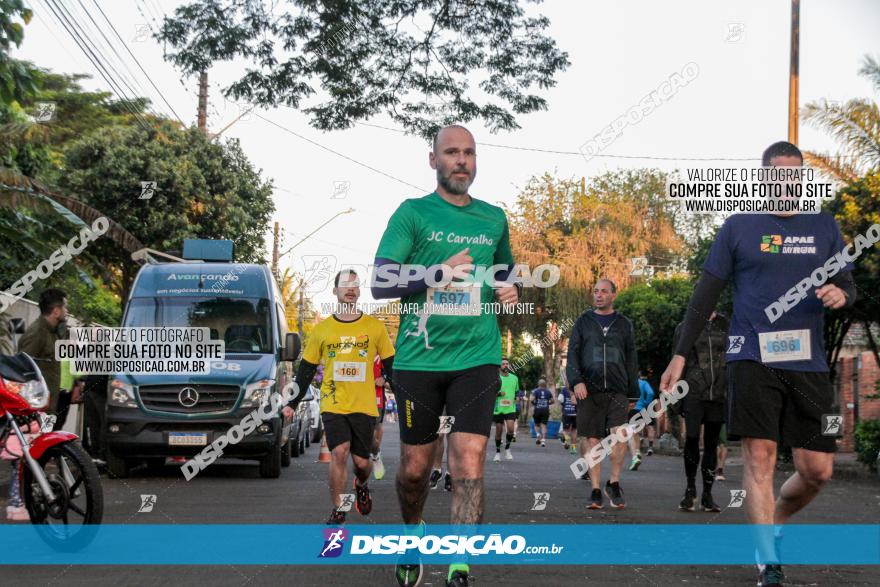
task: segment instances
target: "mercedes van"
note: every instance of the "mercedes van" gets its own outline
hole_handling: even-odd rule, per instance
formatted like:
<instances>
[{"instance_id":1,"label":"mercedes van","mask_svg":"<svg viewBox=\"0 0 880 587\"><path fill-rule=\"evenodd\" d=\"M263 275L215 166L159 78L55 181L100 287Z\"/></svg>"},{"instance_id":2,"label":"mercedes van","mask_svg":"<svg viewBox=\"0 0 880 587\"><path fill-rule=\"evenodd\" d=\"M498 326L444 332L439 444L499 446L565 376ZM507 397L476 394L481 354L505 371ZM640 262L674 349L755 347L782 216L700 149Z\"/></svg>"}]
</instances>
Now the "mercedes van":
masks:
<instances>
[{"instance_id":1,"label":"mercedes van","mask_svg":"<svg viewBox=\"0 0 880 587\"><path fill-rule=\"evenodd\" d=\"M186 240L181 258L144 248L131 256L146 263L137 275L125 307L122 327L209 327L212 339L225 342L225 359L212 362L208 374L116 374L110 377L106 416L107 462L111 476L127 477L132 466L145 460L148 465L161 466L167 457L193 457L260 406L269 394L278 393L293 376L293 363L300 351L299 335L288 331L281 294L268 266L234 263L232 241ZM304 450L311 423L307 402L303 402L291 421L282 421L280 414L262 422L251 434L223 449L223 457L257 460L261 477L277 478L282 468Z\"/></svg>"}]
</instances>

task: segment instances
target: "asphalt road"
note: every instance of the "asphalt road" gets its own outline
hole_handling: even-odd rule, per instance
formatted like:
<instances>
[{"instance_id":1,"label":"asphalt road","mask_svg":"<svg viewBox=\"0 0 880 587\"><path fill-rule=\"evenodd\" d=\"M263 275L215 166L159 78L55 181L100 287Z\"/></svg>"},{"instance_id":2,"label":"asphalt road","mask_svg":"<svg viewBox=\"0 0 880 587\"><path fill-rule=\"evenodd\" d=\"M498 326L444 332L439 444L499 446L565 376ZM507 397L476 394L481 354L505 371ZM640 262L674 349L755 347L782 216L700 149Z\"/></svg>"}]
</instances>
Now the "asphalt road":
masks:
<instances>
[{"instance_id":1,"label":"asphalt road","mask_svg":"<svg viewBox=\"0 0 880 587\"><path fill-rule=\"evenodd\" d=\"M156 471L139 468L126 480L102 478L105 495L105 522L114 524L263 523L323 524L330 510L326 484L326 464L315 463L319 446L313 445L275 480L260 479L256 465L241 461L221 461L187 483L175 466ZM718 514L681 512L676 508L685 487L681 458L656 455L647 458L638 472L625 472L621 480L628 502L625 510L587 511L588 483L573 478L568 466L574 460L556 440L541 449L521 431L519 441L513 445L514 461L490 462L494 447L487 456L485 523L514 524L745 523L744 510L729 508ZM0 566L0 585L163 585L239 586L263 584L312 585L395 585L390 566L320 568L308 566L71 566L46 567ZM755 567L655 566L647 559L640 566L475 566L471 569L477 585L589 584L594 585L754 585ZM834 479L817 499L797 519L803 523L867 523L880 521L880 484L870 479ZM373 513L366 518L350 512L351 523L399 523L393 479L398 460L397 424L387 424L383 453L388 473L383 481L371 481L374 499ZM880 585L880 567L787 567L786 574L790 585ZM439 488L430 494L424 515L428 523L448 523L451 494ZM728 480L716 484L715 498L723 507L729 500L729 490L740 488L741 464L734 454L724 470ZM426 585L444 585L446 567L428 566ZM545 511L532 511L534 492L550 492L549 503ZM156 495L153 512L138 513L142 495ZM0 496L5 496L9 468L0 466ZM776 484L781 484L784 476L779 472Z\"/></svg>"}]
</instances>

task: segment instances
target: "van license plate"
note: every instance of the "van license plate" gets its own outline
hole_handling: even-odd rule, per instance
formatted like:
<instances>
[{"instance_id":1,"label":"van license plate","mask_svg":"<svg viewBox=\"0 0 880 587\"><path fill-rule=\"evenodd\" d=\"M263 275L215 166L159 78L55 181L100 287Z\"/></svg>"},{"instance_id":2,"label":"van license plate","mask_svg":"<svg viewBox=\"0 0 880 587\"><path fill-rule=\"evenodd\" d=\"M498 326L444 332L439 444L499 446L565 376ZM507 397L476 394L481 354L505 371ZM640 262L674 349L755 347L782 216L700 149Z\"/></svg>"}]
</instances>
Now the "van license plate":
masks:
<instances>
[{"instance_id":1,"label":"van license plate","mask_svg":"<svg viewBox=\"0 0 880 587\"><path fill-rule=\"evenodd\" d=\"M168 445L199 446L207 445L207 433L187 433L189 432L177 433L173 432L168 435Z\"/></svg>"}]
</instances>

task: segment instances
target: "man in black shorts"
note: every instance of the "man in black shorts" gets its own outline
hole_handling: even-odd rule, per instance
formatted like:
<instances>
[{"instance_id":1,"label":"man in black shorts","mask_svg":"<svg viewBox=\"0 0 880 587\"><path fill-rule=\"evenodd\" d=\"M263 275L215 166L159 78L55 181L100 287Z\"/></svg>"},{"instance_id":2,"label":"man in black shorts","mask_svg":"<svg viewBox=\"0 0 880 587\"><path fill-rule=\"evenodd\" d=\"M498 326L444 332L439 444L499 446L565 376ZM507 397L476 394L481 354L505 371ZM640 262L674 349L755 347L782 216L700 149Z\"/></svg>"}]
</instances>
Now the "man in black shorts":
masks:
<instances>
[{"instance_id":1,"label":"man in black shorts","mask_svg":"<svg viewBox=\"0 0 880 587\"><path fill-rule=\"evenodd\" d=\"M578 435L581 439L580 452L589 463L588 455L609 430L613 435L618 427L625 424L629 405L628 396L639 397L638 364L632 322L614 310L613 305L617 290L616 286L610 279L600 279L593 289L593 309L586 311L577 319L570 338L568 350L567 378L573 387L576 402ZM625 501L619 481L627 444L619 441L611 450L611 475L604 489L613 508L625 508ZM600 489L601 460L589 472L592 488L589 509L602 508L602 493Z\"/></svg>"},{"instance_id":2,"label":"man in black shorts","mask_svg":"<svg viewBox=\"0 0 880 587\"><path fill-rule=\"evenodd\" d=\"M546 445L547 426L549 419L549 410L554 401L552 392L546 388L546 380L541 378L538 383L538 387L531 392L531 402L534 407L533 412L533 418L536 435L536 444L540 444L544 448Z\"/></svg>"},{"instance_id":3,"label":"man in black shorts","mask_svg":"<svg viewBox=\"0 0 880 587\"><path fill-rule=\"evenodd\" d=\"M781 525L808 504L832 475L836 438L823 434L823 416L833 415L834 396L828 373L823 337L824 310L847 306L855 301L855 288L851 274L852 263L866 244L864 236L855 237L855 248L846 246L834 217L824 212L817 214L745 214L730 216L718 231L691 300L674 356L662 377L661 390L667 392L682 376L688 355L728 280L733 282L733 310L726 353L728 388L728 432L732 439L742 437L746 513L750 522L760 529L757 548L759 585L782 585L784 577L780 563ZM761 158L764 168L800 168L804 162L801 152L791 143L779 142L769 146ZM774 504L773 484L777 447L778 441L793 447L794 474L785 481ZM775 523L776 532L768 534Z\"/></svg>"},{"instance_id":4,"label":"man in black shorts","mask_svg":"<svg viewBox=\"0 0 880 587\"><path fill-rule=\"evenodd\" d=\"M449 432L447 465L452 477L452 525L480 524L484 510L483 469L494 404L500 384L501 340L493 302L516 303L520 286L508 282L513 263L506 216L503 209L470 196L468 190L476 175L476 146L472 134L462 126L448 126L437 133L428 161L437 174L437 189L429 195L404 201L393 214L376 251L376 276L371 290L375 299L401 298L402 307L392 384L399 402L401 458L397 476L397 491L404 523L419 526L417 533L424 533L422 514L442 415L445 407ZM420 560L406 560L397 565L395 575L399 585L410 586L420 583L423 572ZM470 571L464 562L450 565L446 585L467 585ZM507 269L496 274L493 284L477 278L477 268L485 268L501 264ZM450 280L448 267L469 273L471 280Z\"/></svg>"}]
</instances>

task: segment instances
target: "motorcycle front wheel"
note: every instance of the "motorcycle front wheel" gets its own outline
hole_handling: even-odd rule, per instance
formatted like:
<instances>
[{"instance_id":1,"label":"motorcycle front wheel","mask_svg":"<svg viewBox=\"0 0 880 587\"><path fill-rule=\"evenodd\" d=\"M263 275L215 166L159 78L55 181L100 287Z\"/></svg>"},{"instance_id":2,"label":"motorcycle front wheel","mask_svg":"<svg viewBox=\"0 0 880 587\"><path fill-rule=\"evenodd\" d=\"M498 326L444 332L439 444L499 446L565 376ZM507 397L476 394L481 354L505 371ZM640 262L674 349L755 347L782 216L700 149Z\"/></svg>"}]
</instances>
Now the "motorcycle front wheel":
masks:
<instances>
[{"instance_id":1,"label":"motorcycle front wheel","mask_svg":"<svg viewBox=\"0 0 880 587\"><path fill-rule=\"evenodd\" d=\"M51 545L61 549L78 549L90 542L103 515L103 494L98 470L90 456L86 453L77 440L49 447L37 462L42 469L54 494L54 500L47 499L30 467L25 462L22 478L22 491L26 506L32 522L43 539Z\"/></svg>"}]
</instances>

